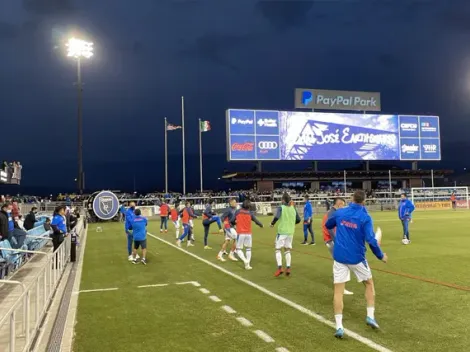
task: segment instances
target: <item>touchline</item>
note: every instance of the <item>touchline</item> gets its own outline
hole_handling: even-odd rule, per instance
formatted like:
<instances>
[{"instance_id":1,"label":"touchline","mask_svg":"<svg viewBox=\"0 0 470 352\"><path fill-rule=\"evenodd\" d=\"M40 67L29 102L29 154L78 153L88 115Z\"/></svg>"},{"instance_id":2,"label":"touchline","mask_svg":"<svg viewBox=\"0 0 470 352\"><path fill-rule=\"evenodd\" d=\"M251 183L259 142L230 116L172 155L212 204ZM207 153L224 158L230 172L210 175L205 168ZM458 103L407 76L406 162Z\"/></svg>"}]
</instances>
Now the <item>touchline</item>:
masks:
<instances>
[{"instance_id":1,"label":"touchline","mask_svg":"<svg viewBox=\"0 0 470 352\"><path fill-rule=\"evenodd\" d=\"M333 97L329 97L319 94L316 99L316 103L326 105L332 107L336 105L352 106L377 107L377 100L372 97L368 99L364 99L360 97L356 96L345 97L340 95Z\"/></svg>"}]
</instances>

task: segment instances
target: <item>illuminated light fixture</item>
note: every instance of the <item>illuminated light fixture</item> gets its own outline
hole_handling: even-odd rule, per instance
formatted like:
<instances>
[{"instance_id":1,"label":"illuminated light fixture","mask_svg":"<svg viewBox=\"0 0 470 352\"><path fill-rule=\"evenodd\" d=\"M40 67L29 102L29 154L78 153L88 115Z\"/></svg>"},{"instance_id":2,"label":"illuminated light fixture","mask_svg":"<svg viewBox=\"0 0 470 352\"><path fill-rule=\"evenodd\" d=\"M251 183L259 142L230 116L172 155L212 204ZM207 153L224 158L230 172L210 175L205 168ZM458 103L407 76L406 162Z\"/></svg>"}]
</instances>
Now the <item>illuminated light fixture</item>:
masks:
<instances>
[{"instance_id":1,"label":"illuminated light fixture","mask_svg":"<svg viewBox=\"0 0 470 352\"><path fill-rule=\"evenodd\" d=\"M67 49L67 56L69 57L73 57L78 59L82 58L86 58L88 59L92 57L94 48L93 47L93 43L74 38L70 38L66 45Z\"/></svg>"}]
</instances>

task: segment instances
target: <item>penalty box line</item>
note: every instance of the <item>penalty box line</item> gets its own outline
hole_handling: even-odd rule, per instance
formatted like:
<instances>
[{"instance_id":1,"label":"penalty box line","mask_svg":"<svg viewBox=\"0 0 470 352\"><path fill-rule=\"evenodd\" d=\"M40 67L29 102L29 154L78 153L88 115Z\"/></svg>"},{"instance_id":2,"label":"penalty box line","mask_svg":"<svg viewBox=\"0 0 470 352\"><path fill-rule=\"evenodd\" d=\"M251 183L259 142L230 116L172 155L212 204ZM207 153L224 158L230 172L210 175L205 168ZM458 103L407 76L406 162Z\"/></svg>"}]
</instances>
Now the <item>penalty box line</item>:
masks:
<instances>
[{"instance_id":1,"label":"penalty box line","mask_svg":"<svg viewBox=\"0 0 470 352\"><path fill-rule=\"evenodd\" d=\"M322 316L292 301L269 290L228 270L207 260L172 243L148 232L148 235L167 245L176 249L232 277L248 285L285 304L299 311L332 328L335 328L335 324ZM345 329L346 335L378 352L392 352L391 350L375 342L348 329Z\"/></svg>"}]
</instances>

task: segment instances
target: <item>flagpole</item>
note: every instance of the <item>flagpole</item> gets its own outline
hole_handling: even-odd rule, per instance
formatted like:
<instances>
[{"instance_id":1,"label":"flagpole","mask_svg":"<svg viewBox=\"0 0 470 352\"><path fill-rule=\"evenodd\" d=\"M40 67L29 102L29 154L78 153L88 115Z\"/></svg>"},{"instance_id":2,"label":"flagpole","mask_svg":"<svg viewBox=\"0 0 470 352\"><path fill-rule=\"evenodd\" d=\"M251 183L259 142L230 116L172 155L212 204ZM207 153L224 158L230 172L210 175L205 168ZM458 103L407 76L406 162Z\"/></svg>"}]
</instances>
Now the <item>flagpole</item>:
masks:
<instances>
[{"instance_id":1,"label":"flagpole","mask_svg":"<svg viewBox=\"0 0 470 352\"><path fill-rule=\"evenodd\" d=\"M185 159L185 138L184 119L184 96L182 96L181 99L181 104L182 124L182 158L183 166L182 164L183 170L183 195L186 195L186 186Z\"/></svg>"},{"instance_id":2,"label":"flagpole","mask_svg":"<svg viewBox=\"0 0 470 352\"><path fill-rule=\"evenodd\" d=\"M201 123L201 119L199 119L199 144L200 162L200 188L202 194L203 192L203 173L202 148L202 138Z\"/></svg>"},{"instance_id":3,"label":"flagpole","mask_svg":"<svg viewBox=\"0 0 470 352\"><path fill-rule=\"evenodd\" d=\"M164 120L165 124L165 134L164 138L165 146L165 194L168 194L168 156L167 137L167 128L168 126L167 119L166 116Z\"/></svg>"}]
</instances>

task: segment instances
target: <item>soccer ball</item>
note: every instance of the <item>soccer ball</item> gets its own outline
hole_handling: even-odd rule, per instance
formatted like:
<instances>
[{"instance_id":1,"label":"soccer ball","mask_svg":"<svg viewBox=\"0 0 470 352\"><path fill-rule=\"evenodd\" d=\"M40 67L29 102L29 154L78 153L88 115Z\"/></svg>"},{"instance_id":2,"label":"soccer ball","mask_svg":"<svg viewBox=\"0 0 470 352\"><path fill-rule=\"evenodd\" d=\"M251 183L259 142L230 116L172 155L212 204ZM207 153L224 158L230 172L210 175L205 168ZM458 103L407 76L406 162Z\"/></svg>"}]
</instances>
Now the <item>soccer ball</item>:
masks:
<instances>
[{"instance_id":1,"label":"soccer ball","mask_svg":"<svg viewBox=\"0 0 470 352\"><path fill-rule=\"evenodd\" d=\"M402 244L406 245L409 244L409 240L405 238L403 239L402 240Z\"/></svg>"}]
</instances>

